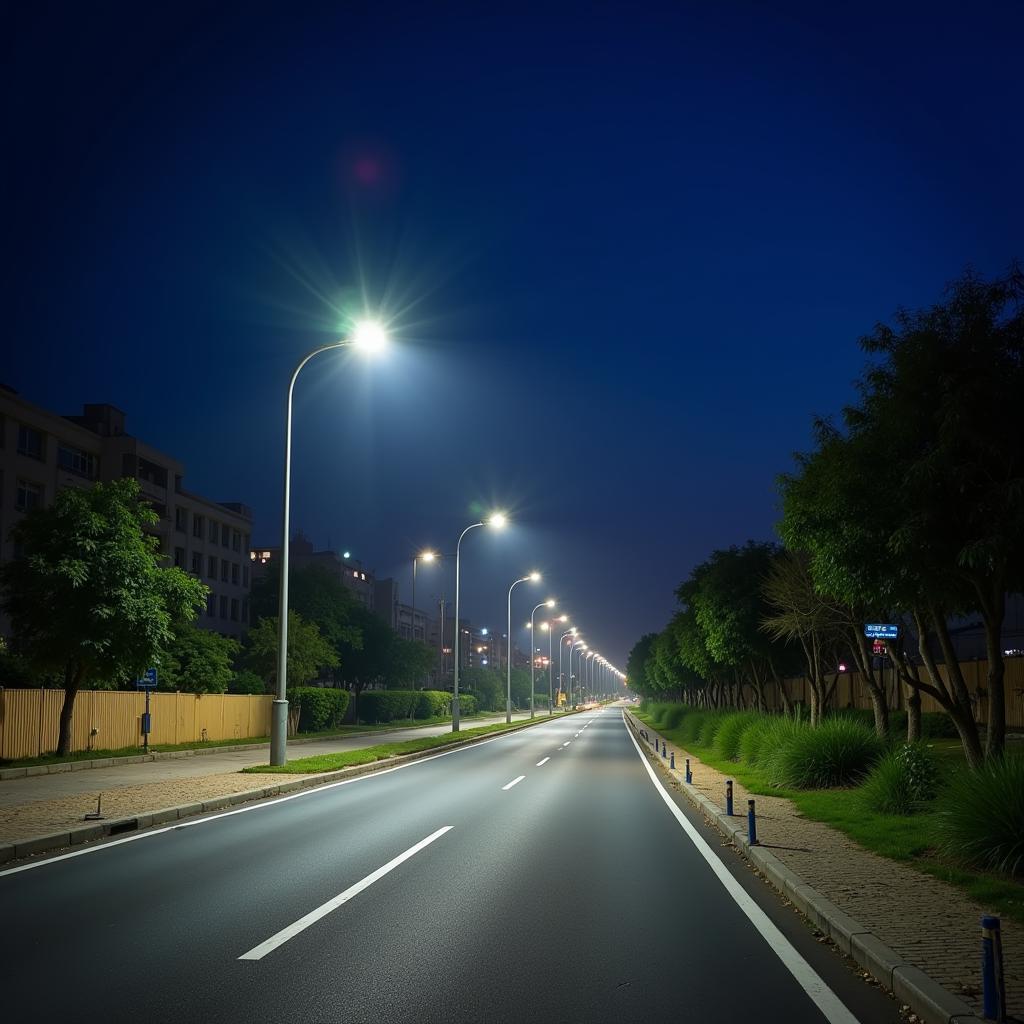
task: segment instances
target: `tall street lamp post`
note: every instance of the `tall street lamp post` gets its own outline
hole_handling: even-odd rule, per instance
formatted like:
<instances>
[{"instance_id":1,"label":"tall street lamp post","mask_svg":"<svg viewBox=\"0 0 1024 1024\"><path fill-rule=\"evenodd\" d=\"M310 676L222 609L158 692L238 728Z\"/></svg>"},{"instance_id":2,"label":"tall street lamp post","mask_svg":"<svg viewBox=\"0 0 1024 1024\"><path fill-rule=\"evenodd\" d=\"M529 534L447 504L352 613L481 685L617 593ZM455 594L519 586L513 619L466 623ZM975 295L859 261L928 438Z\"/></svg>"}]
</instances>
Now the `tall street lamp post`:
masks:
<instances>
[{"instance_id":1,"label":"tall street lamp post","mask_svg":"<svg viewBox=\"0 0 1024 1024\"><path fill-rule=\"evenodd\" d=\"M582 656L587 647L586 643L581 638L572 644L570 648L568 665L569 671L568 677L569 689L569 698L572 709L575 710L576 706L576 690L573 685L573 679L572 664L573 654L576 653L575 648L579 645L580 663L582 663Z\"/></svg>"},{"instance_id":2,"label":"tall street lamp post","mask_svg":"<svg viewBox=\"0 0 1024 1024\"><path fill-rule=\"evenodd\" d=\"M555 628L554 623L559 621L565 624L568 620L568 615L563 615L555 619L550 620L542 624L542 628L546 629L548 633L549 645L548 665L549 683L549 717L553 716L553 667L552 644L553 633ZM561 640L560 642L560 657L561 655Z\"/></svg>"},{"instance_id":3,"label":"tall street lamp post","mask_svg":"<svg viewBox=\"0 0 1024 1024\"><path fill-rule=\"evenodd\" d=\"M507 615L507 655L506 659L507 677L506 723L511 723L511 647L512 643L511 614L511 602L513 589L522 582L539 582L542 576L539 572L535 571L514 581L509 588L508 592ZM531 661L532 659L532 636L531 638Z\"/></svg>"},{"instance_id":4,"label":"tall street lamp post","mask_svg":"<svg viewBox=\"0 0 1024 1024\"><path fill-rule=\"evenodd\" d=\"M563 645L567 637L575 635L577 631L575 626L561 635L559 643L559 693L561 696L563 684L562 660L563 658Z\"/></svg>"},{"instance_id":5,"label":"tall street lamp post","mask_svg":"<svg viewBox=\"0 0 1024 1024\"><path fill-rule=\"evenodd\" d=\"M458 689L460 658L460 555L462 540L470 530L487 525L497 529L503 528L506 523L506 517L500 513L493 513L486 522L482 521L471 524L464 529L459 537L456 548L455 593L454 626L453 633L454 637L453 650L454 659L453 682L452 720L452 732L458 732L460 727L459 693Z\"/></svg>"},{"instance_id":6,"label":"tall street lamp post","mask_svg":"<svg viewBox=\"0 0 1024 1024\"><path fill-rule=\"evenodd\" d=\"M419 561L430 563L434 562L438 557L436 552L429 550L424 550L414 557L412 565L412 610L411 639L415 640L416 600L416 592L417 566Z\"/></svg>"},{"instance_id":7,"label":"tall street lamp post","mask_svg":"<svg viewBox=\"0 0 1024 1024\"><path fill-rule=\"evenodd\" d=\"M539 608L546 607L550 608L555 606L556 602L554 599L549 599L536 605L531 613L530 626L530 642L531 650L530 654L531 670L531 681L530 714L532 720L535 716L535 712L534 708L535 700L535 656L536 652L535 647L535 621L534 617L536 612Z\"/></svg>"},{"instance_id":8,"label":"tall street lamp post","mask_svg":"<svg viewBox=\"0 0 1024 1024\"><path fill-rule=\"evenodd\" d=\"M288 711L287 690L288 612L290 521L290 491L293 395L297 377L306 364L318 354L335 349L353 347L368 353L378 352L387 345L387 336L383 326L371 320L356 325L350 337L322 346L308 353L299 363L292 374L287 392L281 558L279 592L279 620L277 690L272 709L270 764L276 766L286 764Z\"/></svg>"}]
</instances>

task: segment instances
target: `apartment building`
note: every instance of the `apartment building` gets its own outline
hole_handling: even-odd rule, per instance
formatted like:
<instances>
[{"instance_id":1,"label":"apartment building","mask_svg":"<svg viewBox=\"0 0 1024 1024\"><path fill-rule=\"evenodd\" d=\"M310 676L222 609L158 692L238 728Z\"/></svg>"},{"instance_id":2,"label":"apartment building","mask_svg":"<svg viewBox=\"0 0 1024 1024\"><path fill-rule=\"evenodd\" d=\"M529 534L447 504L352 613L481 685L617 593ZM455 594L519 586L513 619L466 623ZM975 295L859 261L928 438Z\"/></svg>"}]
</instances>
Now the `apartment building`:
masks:
<instances>
[{"instance_id":1,"label":"apartment building","mask_svg":"<svg viewBox=\"0 0 1024 1024\"><path fill-rule=\"evenodd\" d=\"M194 574L210 588L206 607L196 622L197 626L238 638L248 625L251 564L248 557L252 527L252 510L238 502L215 502L184 488L185 465L126 432L125 413L110 404L86 404L81 415L65 417L28 402L13 389L0 385L0 561L15 557L9 532L17 520L32 509L50 504L62 489L128 477L138 480L142 494L160 518L153 528L167 562Z\"/></svg>"}]
</instances>

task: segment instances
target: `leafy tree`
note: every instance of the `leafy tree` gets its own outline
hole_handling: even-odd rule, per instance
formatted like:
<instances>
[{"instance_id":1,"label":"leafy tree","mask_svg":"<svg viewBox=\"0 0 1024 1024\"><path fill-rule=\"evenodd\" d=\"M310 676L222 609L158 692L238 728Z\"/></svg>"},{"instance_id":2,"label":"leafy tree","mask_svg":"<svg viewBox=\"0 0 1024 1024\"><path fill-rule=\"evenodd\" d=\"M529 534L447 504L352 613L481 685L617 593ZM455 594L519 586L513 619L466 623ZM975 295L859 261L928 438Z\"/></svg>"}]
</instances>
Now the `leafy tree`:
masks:
<instances>
[{"instance_id":1,"label":"leafy tree","mask_svg":"<svg viewBox=\"0 0 1024 1024\"><path fill-rule=\"evenodd\" d=\"M119 480L85 489L71 488L62 491L53 505L27 514L10 533L22 556L0 567L0 589L4 611L10 616L19 647L36 670L61 674L65 696L60 716L57 753L68 754L75 695L92 678L136 679L171 644L175 625L193 619L205 600L206 586L179 569L161 567L157 539L144 531L159 520L155 512L139 499L139 486L135 480Z\"/></svg>"},{"instance_id":2,"label":"leafy tree","mask_svg":"<svg viewBox=\"0 0 1024 1024\"><path fill-rule=\"evenodd\" d=\"M496 711L504 706L505 683L503 675L497 670L482 666L472 666L460 671L460 692L464 690L473 694L477 697L478 706L480 710Z\"/></svg>"},{"instance_id":3,"label":"leafy tree","mask_svg":"<svg viewBox=\"0 0 1024 1024\"><path fill-rule=\"evenodd\" d=\"M435 652L425 643L396 636L387 649L388 662L383 668L387 689L398 689L415 688L417 683L421 683L434 664Z\"/></svg>"},{"instance_id":4,"label":"leafy tree","mask_svg":"<svg viewBox=\"0 0 1024 1024\"><path fill-rule=\"evenodd\" d=\"M232 661L241 648L237 641L185 623L175 628L174 637L160 661L159 683L161 689L183 691L198 694L227 692L234 675Z\"/></svg>"},{"instance_id":5,"label":"leafy tree","mask_svg":"<svg viewBox=\"0 0 1024 1024\"><path fill-rule=\"evenodd\" d=\"M242 669L234 673L228 687L229 692L233 694L240 694L261 695L267 693L267 683L261 676L249 669Z\"/></svg>"},{"instance_id":6,"label":"leafy tree","mask_svg":"<svg viewBox=\"0 0 1024 1024\"><path fill-rule=\"evenodd\" d=\"M653 680L649 676L647 670L647 662L650 657L654 643L658 637L658 633L648 633L641 637L634 645L627 658L626 672L629 688L643 697L648 698L657 695L657 688Z\"/></svg>"},{"instance_id":7,"label":"leafy tree","mask_svg":"<svg viewBox=\"0 0 1024 1024\"><path fill-rule=\"evenodd\" d=\"M317 624L306 622L296 611L289 611L287 676L289 685L300 686L319 677L321 670L336 667L339 660L334 649L321 634ZM276 682L278 666L279 636L280 623L275 616L263 618L248 632L246 658L247 666L259 675L270 685Z\"/></svg>"},{"instance_id":8,"label":"leafy tree","mask_svg":"<svg viewBox=\"0 0 1024 1024\"><path fill-rule=\"evenodd\" d=\"M514 706L521 708L528 707L529 703L531 688L530 672L526 669L513 667L511 674L511 698ZM506 694L508 687L508 680L506 680ZM504 700L501 705L504 706Z\"/></svg>"}]
</instances>

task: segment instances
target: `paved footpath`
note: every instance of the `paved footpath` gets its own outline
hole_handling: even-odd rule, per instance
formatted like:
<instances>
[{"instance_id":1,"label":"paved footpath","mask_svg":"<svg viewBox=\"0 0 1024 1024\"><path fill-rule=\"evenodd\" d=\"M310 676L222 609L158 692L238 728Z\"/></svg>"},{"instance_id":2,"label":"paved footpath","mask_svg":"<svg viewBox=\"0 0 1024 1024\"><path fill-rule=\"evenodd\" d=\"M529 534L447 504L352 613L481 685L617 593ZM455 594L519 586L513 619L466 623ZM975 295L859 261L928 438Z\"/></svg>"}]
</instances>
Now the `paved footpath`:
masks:
<instances>
[{"instance_id":1,"label":"paved footpath","mask_svg":"<svg viewBox=\"0 0 1024 1024\"><path fill-rule=\"evenodd\" d=\"M102 814L109 819L134 816L177 805L193 803L235 793L261 789L282 776L259 774L241 774L242 768L267 763L269 743L255 749L238 750L230 748L201 755L34 776L0 781L0 843L8 843L54 833L85 824L84 815L96 810L98 796L102 796ZM289 745L289 760L448 733L450 724L400 729ZM503 716L463 720L466 729L505 721ZM513 720L528 719L529 713L513 713Z\"/></svg>"},{"instance_id":2,"label":"paved footpath","mask_svg":"<svg viewBox=\"0 0 1024 1024\"><path fill-rule=\"evenodd\" d=\"M812 887L884 941L889 947L981 1013L980 947L980 917L989 911L949 884L867 850L831 826L804 817L789 799L748 793L739 782L734 782L734 809L742 814L737 823L745 820L748 796L756 800L758 842ZM1002 923L1008 1012L1024 1020L1024 928L1004 917ZM671 774L678 788L685 788L684 775L685 757L691 758L692 787L724 810L726 776L700 761L695 755L669 741L667 751L675 753L677 770ZM653 734L657 731L637 719L638 726Z\"/></svg>"}]
</instances>

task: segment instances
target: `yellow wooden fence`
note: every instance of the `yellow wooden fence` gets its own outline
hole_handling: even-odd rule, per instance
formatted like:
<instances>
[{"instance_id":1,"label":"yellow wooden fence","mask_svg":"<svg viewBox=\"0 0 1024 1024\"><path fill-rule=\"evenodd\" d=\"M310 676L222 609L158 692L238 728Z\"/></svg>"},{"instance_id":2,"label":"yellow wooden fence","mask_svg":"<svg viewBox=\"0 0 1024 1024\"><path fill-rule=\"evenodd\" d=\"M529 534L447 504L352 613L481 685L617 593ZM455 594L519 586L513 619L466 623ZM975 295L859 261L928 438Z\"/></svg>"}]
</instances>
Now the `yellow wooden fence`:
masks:
<instances>
[{"instance_id":1,"label":"yellow wooden fence","mask_svg":"<svg viewBox=\"0 0 1024 1024\"><path fill-rule=\"evenodd\" d=\"M153 692L151 696L152 729L149 739L151 744L172 744L268 736L270 729L272 696L258 695L205 694ZM54 751L57 743L59 720L64 698L63 690L0 688L0 759L7 760L36 756ZM121 748L142 745L141 717L145 707L144 692L102 691L89 690L78 693L74 705L71 734L71 751Z\"/></svg>"}]
</instances>

